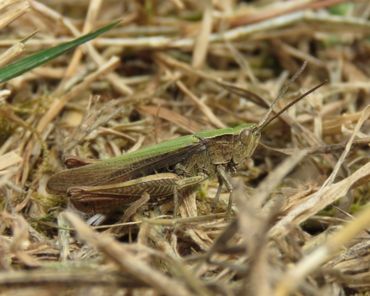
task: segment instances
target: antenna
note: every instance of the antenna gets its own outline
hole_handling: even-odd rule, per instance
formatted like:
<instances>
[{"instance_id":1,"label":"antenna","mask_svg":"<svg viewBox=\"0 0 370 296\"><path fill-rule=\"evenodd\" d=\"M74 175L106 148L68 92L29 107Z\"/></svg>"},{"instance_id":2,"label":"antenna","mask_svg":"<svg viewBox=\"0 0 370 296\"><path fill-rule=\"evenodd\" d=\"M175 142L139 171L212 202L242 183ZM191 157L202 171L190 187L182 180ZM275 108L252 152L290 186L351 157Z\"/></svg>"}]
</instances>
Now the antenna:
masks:
<instances>
[{"instance_id":1,"label":"antenna","mask_svg":"<svg viewBox=\"0 0 370 296\"><path fill-rule=\"evenodd\" d=\"M273 110L273 104L276 103L277 99L275 99L272 105L270 110L266 115L264 118L257 127L257 130L261 131L275 119L292 106L319 88L326 83L328 82L325 80L307 91L289 103L282 109L275 114L275 115L270 118L268 118Z\"/></svg>"},{"instance_id":2,"label":"antenna","mask_svg":"<svg viewBox=\"0 0 370 296\"><path fill-rule=\"evenodd\" d=\"M287 81L279 92L275 99L271 103L268 111L260 122L259 125L266 121L273 111L273 108L278 100L283 96L285 95L288 90L289 86L295 81L304 70L305 69L307 65L307 61L304 61L304 62L300 68L298 70L292 77L292 78Z\"/></svg>"}]
</instances>

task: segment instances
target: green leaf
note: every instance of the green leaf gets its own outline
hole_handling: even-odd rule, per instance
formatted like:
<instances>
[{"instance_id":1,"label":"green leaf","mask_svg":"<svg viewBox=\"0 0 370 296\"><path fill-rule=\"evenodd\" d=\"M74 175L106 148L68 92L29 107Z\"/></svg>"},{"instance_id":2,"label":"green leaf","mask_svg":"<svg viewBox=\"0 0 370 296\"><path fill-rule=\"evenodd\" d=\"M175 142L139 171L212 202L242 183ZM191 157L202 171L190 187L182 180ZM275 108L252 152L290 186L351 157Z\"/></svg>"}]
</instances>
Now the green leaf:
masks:
<instances>
[{"instance_id":1,"label":"green leaf","mask_svg":"<svg viewBox=\"0 0 370 296\"><path fill-rule=\"evenodd\" d=\"M347 15L353 8L354 4L352 3L342 3L338 4L329 8L328 11L329 9L330 14L334 15L343 16Z\"/></svg>"},{"instance_id":2,"label":"green leaf","mask_svg":"<svg viewBox=\"0 0 370 296\"><path fill-rule=\"evenodd\" d=\"M70 50L95 38L111 29L117 25L120 21L116 21L93 32L82 36L73 40L48 49L43 50L22 59L6 66L0 69L0 83L7 81L43 64L65 53Z\"/></svg>"}]
</instances>

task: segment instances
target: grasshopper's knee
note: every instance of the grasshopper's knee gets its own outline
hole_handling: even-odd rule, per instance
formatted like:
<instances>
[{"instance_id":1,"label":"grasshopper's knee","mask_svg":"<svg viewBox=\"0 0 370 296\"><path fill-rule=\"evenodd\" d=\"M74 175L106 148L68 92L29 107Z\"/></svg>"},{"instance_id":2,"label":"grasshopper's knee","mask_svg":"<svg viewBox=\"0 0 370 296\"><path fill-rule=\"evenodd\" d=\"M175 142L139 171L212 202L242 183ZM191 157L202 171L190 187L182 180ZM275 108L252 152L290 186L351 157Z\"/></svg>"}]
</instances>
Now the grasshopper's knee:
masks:
<instances>
[{"instance_id":1,"label":"grasshopper's knee","mask_svg":"<svg viewBox=\"0 0 370 296\"><path fill-rule=\"evenodd\" d=\"M188 171L184 165L180 164L176 164L175 167L175 173L178 175L184 176L188 176L189 175Z\"/></svg>"}]
</instances>

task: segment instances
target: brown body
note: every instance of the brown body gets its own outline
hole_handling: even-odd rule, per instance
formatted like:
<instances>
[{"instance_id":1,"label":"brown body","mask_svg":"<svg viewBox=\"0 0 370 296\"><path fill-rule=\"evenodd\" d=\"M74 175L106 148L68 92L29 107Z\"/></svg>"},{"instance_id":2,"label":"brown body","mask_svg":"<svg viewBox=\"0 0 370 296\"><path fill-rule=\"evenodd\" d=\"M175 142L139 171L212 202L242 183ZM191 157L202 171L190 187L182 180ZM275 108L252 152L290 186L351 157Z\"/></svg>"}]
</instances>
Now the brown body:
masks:
<instances>
[{"instance_id":1,"label":"brown body","mask_svg":"<svg viewBox=\"0 0 370 296\"><path fill-rule=\"evenodd\" d=\"M251 156L259 140L259 133L252 133L252 126L242 128L228 129L229 133L220 135L200 133L195 135L197 142L172 152L156 155L135 161L121 167L116 163L99 162L63 171L53 176L49 181L47 187L49 192L56 194L67 194L76 208L84 212L97 213L106 213L119 208L127 208L147 192L150 196L150 201L156 203L174 195L182 194L195 188L197 184L209 177L218 176L221 187L224 182L229 190L231 190L226 174L234 171L240 161Z\"/></svg>"}]
</instances>

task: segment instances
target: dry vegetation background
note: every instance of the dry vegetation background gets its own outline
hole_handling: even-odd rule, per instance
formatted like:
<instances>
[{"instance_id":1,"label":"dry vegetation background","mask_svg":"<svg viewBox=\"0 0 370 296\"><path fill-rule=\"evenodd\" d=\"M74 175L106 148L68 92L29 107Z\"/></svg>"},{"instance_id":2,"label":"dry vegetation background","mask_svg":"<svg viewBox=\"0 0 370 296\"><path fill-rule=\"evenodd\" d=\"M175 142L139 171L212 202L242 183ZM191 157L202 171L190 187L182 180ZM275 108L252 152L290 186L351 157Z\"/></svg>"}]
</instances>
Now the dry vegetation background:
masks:
<instances>
[{"instance_id":1,"label":"dry vegetation background","mask_svg":"<svg viewBox=\"0 0 370 296\"><path fill-rule=\"evenodd\" d=\"M32 52L53 46L121 18L121 24L101 37L32 71L3 84L0 91L0 270L0 291L5 295L120 295L348 295L370 291L370 210L366 205L370 198L369 126L370 82L370 1L320 0L316 1L158 0L134 1L104 0L13 1L0 1L0 62L2 66ZM279 109L294 97L326 79L327 84L296 105L266 130L252 160L247 158L233 179L233 218L225 220L228 193L224 193L216 211L210 206L217 188L217 180L210 179L182 202L179 219L172 219L172 203L154 207L147 205L137 211L130 224L113 225L94 229L67 208L67 199L46 194L45 186L48 178L64 167L63 159L70 155L94 159L104 159L168 139L202 130L232 126L245 122L258 122L266 112L266 103L276 97L292 75L299 70L305 60L308 65L277 105Z\"/></svg>"}]
</instances>

